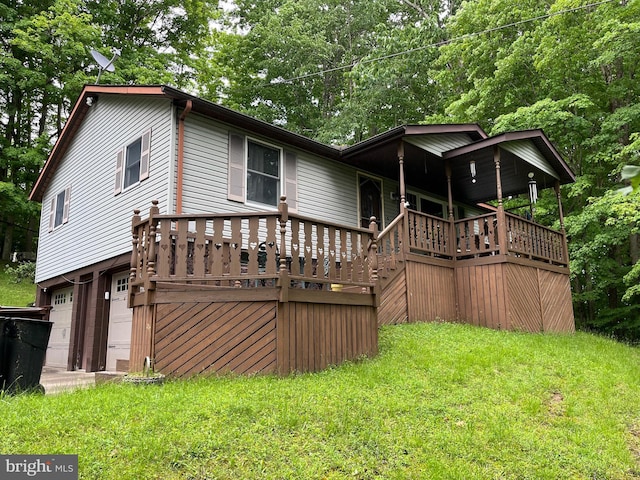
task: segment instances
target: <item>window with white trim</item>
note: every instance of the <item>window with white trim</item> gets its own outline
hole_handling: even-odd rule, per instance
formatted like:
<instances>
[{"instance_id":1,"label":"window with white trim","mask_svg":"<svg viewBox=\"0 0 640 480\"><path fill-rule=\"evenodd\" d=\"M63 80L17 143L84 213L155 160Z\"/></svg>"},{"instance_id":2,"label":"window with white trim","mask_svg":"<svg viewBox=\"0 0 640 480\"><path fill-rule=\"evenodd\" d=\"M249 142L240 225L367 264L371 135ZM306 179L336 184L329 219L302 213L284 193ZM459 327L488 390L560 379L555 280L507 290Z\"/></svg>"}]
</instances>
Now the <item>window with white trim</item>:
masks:
<instances>
[{"instance_id":1,"label":"window with white trim","mask_svg":"<svg viewBox=\"0 0 640 480\"><path fill-rule=\"evenodd\" d=\"M251 140L247 140L247 201L259 203L274 206L278 205L280 194L280 178L281 150L273 147L269 146Z\"/></svg>"},{"instance_id":2,"label":"window with white trim","mask_svg":"<svg viewBox=\"0 0 640 480\"><path fill-rule=\"evenodd\" d=\"M51 199L49 223L49 231L53 231L55 229L68 222L69 218L70 196L70 186L69 186L58 193Z\"/></svg>"},{"instance_id":3,"label":"window with white trim","mask_svg":"<svg viewBox=\"0 0 640 480\"><path fill-rule=\"evenodd\" d=\"M297 212L298 208L297 175L297 157L296 153L268 143L248 138L234 132L229 132L229 139L227 193L228 200L243 203L257 203L277 207L280 195L286 195L290 212Z\"/></svg>"},{"instance_id":4,"label":"window with white trim","mask_svg":"<svg viewBox=\"0 0 640 480\"><path fill-rule=\"evenodd\" d=\"M116 157L115 187L114 192L116 195L129 188L139 183L149 177L150 144L151 136L151 130L148 130L132 141L118 151Z\"/></svg>"}]
</instances>

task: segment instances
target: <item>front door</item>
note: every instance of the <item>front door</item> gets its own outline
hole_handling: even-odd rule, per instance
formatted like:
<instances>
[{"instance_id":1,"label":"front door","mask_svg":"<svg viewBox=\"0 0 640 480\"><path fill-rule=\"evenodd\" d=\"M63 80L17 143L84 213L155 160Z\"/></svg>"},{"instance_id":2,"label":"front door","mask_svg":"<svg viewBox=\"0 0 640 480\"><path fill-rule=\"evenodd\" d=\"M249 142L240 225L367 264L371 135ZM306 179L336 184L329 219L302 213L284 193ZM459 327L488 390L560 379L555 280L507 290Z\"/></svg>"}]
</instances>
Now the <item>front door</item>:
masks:
<instances>
[{"instance_id":1,"label":"front door","mask_svg":"<svg viewBox=\"0 0 640 480\"><path fill-rule=\"evenodd\" d=\"M129 272L125 272L113 275L110 296L109 323L108 329L107 344L106 371L116 371L119 363L121 369L126 368L129 358L131 338L132 312L127 303L128 297L128 282Z\"/></svg>"},{"instance_id":2,"label":"front door","mask_svg":"<svg viewBox=\"0 0 640 480\"><path fill-rule=\"evenodd\" d=\"M370 218L375 215L379 228L382 228L382 184L381 180L363 175L359 175L359 194L360 216L360 226L364 228L368 228L370 223Z\"/></svg>"}]
</instances>

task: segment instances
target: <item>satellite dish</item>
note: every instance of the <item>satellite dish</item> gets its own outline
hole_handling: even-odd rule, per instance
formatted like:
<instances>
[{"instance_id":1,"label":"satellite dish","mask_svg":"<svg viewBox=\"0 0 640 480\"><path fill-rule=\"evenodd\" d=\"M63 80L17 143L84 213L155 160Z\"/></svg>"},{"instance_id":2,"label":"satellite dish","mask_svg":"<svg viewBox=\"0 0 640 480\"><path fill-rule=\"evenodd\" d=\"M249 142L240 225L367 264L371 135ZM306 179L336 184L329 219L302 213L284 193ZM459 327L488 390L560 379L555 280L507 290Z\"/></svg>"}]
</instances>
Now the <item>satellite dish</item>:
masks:
<instances>
[{"instance_id":1,"label":"satellite dish","mask_svg":"<svg viewBox=\"0 0 640 480\"><path fill-rule=\"evenodd\" d=\"M99 84L100 77L103 71L114 72L115 70L114 62L120 56L120 51L116 49L114 55L110 60L95 49L91 49L91 54L94 59L99 66L98 76L96 80L96 84Z\"/></svg>"}]
</instances>

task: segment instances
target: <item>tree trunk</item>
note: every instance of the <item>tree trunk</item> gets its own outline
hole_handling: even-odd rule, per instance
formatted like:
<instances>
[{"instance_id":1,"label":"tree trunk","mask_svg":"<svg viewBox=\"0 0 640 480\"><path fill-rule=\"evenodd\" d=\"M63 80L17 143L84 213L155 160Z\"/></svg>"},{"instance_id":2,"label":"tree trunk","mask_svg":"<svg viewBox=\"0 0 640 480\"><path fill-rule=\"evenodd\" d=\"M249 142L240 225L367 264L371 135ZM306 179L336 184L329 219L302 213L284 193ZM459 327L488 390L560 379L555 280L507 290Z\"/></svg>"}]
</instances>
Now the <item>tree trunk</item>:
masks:
<instances>
[{"instance_id":1,"label":"tree trunk","mask_svg":"<svg viewBox=\"0 0 640 480\"><path fill-rule=\"evenodd\" d=\"M11 256L11 251L13 240L13 230L14 228L12 224L14 219L9 218L5 227L4 234L4 239L2 251L2 261L9 261Z\"/></svg>"}]
</instances>

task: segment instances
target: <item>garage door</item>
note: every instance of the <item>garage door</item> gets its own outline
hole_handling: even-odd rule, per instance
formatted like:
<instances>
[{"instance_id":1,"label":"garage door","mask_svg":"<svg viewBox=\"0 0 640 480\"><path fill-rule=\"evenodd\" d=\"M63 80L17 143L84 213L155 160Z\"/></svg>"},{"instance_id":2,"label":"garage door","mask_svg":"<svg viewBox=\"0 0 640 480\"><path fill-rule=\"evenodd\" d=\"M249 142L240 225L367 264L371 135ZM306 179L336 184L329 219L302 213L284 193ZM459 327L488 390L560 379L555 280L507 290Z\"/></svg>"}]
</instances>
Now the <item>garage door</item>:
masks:
<instances>
[{"instance_id":1,"label":"garage door","mask_svg":"<svg viewBox=\"0 0 640 480\"><path fill-rule=\"evenodd\" d=\"M106 368L107 371L116 371L118 363L122 369L126 367L129 359L129 355L131 338L132 310L127 306L128 294L128 271L124 273L113 275L110 296L109 325L108 330Z\"/></svg>"},{"instance_id":2,"label":"garage door","mask_svg":"<svg viewBox=\"0 0 640 480\"><path fill-rule=\"evenodd\" d=\"M55 367L67 368L71 335L71 329L73 298L73 287L53 291L52 296L52 308L50 312L50 319L53 323L48 346L45 365Z\"/></svg>"}]
</instances>

